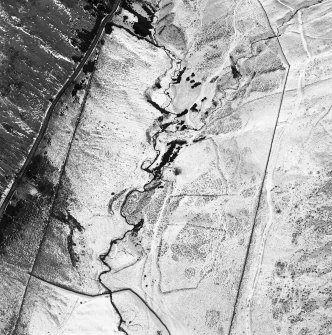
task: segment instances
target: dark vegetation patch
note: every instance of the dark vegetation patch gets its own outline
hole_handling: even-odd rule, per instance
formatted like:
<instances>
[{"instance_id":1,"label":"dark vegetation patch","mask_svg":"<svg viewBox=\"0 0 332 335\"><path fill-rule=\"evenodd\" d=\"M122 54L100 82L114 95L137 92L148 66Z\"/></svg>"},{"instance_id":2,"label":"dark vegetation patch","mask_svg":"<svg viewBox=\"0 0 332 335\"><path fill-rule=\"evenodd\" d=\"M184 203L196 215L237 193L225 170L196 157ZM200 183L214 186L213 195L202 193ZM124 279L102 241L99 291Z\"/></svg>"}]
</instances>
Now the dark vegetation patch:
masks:
<instances>
[{"instance_id":1,"label":"dark vegetation patch","mask_svg":"<svg viewBox=\"0 0 332 335\"><path fill-rule=\"evenodd\" d=\"M142 7L145 12L146 12L149 17L149 18L153 20L155 12L151 7L151 6L146 3L143 3Z\"/></svg>"},{"instance_id":2,"label":"dark vegetation patch","mask_svg":"<svg viewBox=\"0 0 332 335\"><path fill-rule=\"evenodd\" d=\"M144 133L146 134L146 138L148 143L151 144L151 140L152 140L151 136L148 130Z\"/></svg>"},{"instance_id":3,"label":"dark vegetation patch","mask_svg":"<svg viewBox=\"0 0 332 335\"><path fill-rule=\"evenodd\" d=\"M136 224L135 224L133 229L132 230L132 235L137 235L137 234L141 228L142 228L144 223L144 219L142 219Z\"/></svg>"},{"instance_id":4,"label":"dark vegetation patch","mask_svg":"<svg viewBox=\"0 0 332 335\"><path fill-rule=\"evenodd\" d=\"M47 196L53 196L55 186L49 179L53 172L56 170L51 164L45 155L37 154L39 155L34 156L31 161L25 172L25 177L31 181L32 183L36 185L38 190L42 195Z\"/></svg>"},{"instance_id":5,"label":"dark vegetation patch","mask_svg":"<svg viewBox=\"0 0 332 335\"><path fill-rule=\"evenodd\" d=\"M79 55L73 55L72 58L75 63L79 63L82 59L83 58L82 55L78 56Z\"/></svg>"},{"instance_id":6,"label":"dark vegetation patch","mask_svg":"<svg viewBox=\"0 0 332 335\"><path fill-rule=\"evenodd\" d=\"M185 67L181 70L180 70L176 77L177 78L173 78L173 82L176 84L179 84L181 82L184 71L185 73L186 67Z\"/></svg>"},{"instance_id":7,"label":"dark vegetation patch","mask_svg":"<svg viewBox=\"0 0 332 335\"><path fill-rule=\"evenodd\" d=\"M11 241L17 237L22 228L22 222L23 221L19 220L26 207L26 203L24 200L20 200L14 203L10 203L7 207L5 212L1 220L0 227L0 254L4 254L6 249L6 245Z\"/></svg>"},{"instance_id":8,"label":"dark vegetation patch","mask_svg":"<svg viewBox=\"0 0 332 335\"><path fill-rule=\"evenodd\" d=\"M66 222L70 229L70 233L67 237L67 247L68 251L73 267L76 267L77 263L79 260L79 256L75 251L74 246L75 248L76 244L73 239L74 230L81 232L85 229L84 228L68 211L67 216L67 220Z\"/></svg>"},{"instance_id":9,"label":"dark vegetation patch","mask_svg":"<svg viewBox=\"0 0 332 335\"><path fill-rule=\"evenodd\" d=\"M74 194L71 188L71 183L65 171L61 178L58 192L57 197L55 200L54 211L53 209L52 215L53 215L58 218L62 221L66 221L68 211L69 213L70 211L70 205L74 203L75 204L76 203L76 199Z\"/></svg>"},{"instance_id":10,"label":"dark vegetation patch","mask_svg":"<svg viewBox=\"0 0 332 335\"><path fill-rule=\"evenodd\" d=\"M44 195L52 196L54 192L55 187L53 183L46 178L42 178L41 180L38 180L37 185L37 187L40 193L41 193Z\"/></svg>"},{"instance_id":11,"label":"dark vegetation patch","mask_svg":"<svg viewBox=\"0 0 332 335\"><path fill-rule=\"evenodd\" d=\"M181 117L187 114L188 113L188 109L185 109L184 111L176 115L177 118Z\"/></svg>"},{"instance_id":12,"label":"dark vegetation patch","mask_svg":"<svg viewBox=\"0 0 332 335\"><path fill-rule=\"evenodd\" d=\"M194 112L199 112L199 111L197 107L198 107L197 103L195 103L191 106L190 110Z\"/></svg>"},{"instance_id":13,"label":"dark vegetation patch","mask_svg":"<svg viewBox=\"0 0 332 335\"><path fill-rule=\"evenodd\" d=\"M157 80L154 85L154 88L159 89L161 88L160 80Z\"/></svg>"},{"instance_id":14,"label":"dark vegetation patch","mask_svg":"<svg viewBox=\"0 0 332 335\"><path fill-rule=\"evenodd\" d=\"M193 142L196 143L202 141L206 138L205 136L201 136L199 137L194 139Z\"/></svg>"},{"instance_id":15,"label":"dark vegetation patch","mask_svg":"<svg viewBox=\"0 0 332 335\"><path fill-rule=\"evenodd\" d=\"M235 79L241 76L241 75L236 66L236 64L232 56L230 56L231 68L233 78L235 78Z\"/></svg>"},{"instance_id":16,"label":"dark vegetation patch","mask_svg":"<svg viewBox=\"0 0 332 335\"><path fill-rule=\"evenodd\" d=\"M24 176L31 180L35 180L41 177L43 177L48 173L53 172L55 169L48 160L46 156L41 154L37 154L32 158L30 163L27 168Z\"/></svg>"},{"instance_id":17,"label":"dark vegetation patch","mask_svg":"<svg viewBox=\"0 0 332 335\"><path fill-rule=\"evenodd\" d=\"M188 143L184 140L175 140L168 143L167 146L168 147L165 153L164 153L158 166L151 171L156 179L160 179L162 174L162 171L163 167L173 162L177 156L180 150L183 146L187 144Z\"/></svg>"},{"instance_id":18,"label":"dark vegetation patch","mask_svg":"<svg viewBox=\"0 0 332 335\"><path fill-rule=\"evenodd\" d=\"M210 83L213 83L220 77L216 76L214 77L210 80Z\"/></svg>"},{"instance_id":19,"label":"dark vegetation patch","mask_svg":"<svg viewBox=\"0 0 332 335\"><path fill-rule=\"evenodd\" d=\"M161 131L165 131L169 126L173 124L172 122L166 122L168 123L161 124L159 125L161 129Z\"/></svg>"},{"instance_id":20,"label":"dark vegetation patch","mask_svg":"<svg viewBox=\"0 0 332 335\"><path fill-rule=\"evenodd\" d=\"M76 267L77 263L79 260L79 255L75 252L75 248L76 244L74 241L74 231L83 232L84 228L71 213L67 210L65 210L53 215L56 219L60 221L64 224L68 226L70 230L70 232L66 239L66 243L69 256L73 267Z\"/></svg>"},{"instance_id":21,"label":"dark vegetation patch","mask_svg":"<svg viewBox=\"0 0 332 335\"><path fill-rule=\"evenodd\" d=\"M102 16L98 16L96 20L95 24L92 30L90 31L86 29L78 30L77 29L76 36L71 41L74 46L79 48L82 53L88 52L87 51L98 29L102 19Z\"/></svg>"},{"instance_id":22,"label":"dark vegetation patch","mask_svg":"<svg viewBox=\"0 0 332 335\"><path fill-rule=\"evenodd\" d=\"M85 74L90 73L92 73L94 71L95 65L95 60L89 60L83 67L83 71Z\"/></svg>"},{"instance_id":23,"label":"dark vegetation patch","mask_svg":"<svg viewBox=\"0 0 332 335\"><path fill-rule=\"evenodd\" d=\"M73 238L74 236L74 231L83 232L84 228L76 219L70 212L70 206L73 204L77 204L76 198L72 190L71 184L68 176L64 173L62 177L60 182L59 191L56 199L54 209L52 215L64 224L69 227L70 231L67 237L66 241L68 253L73 267L76 267L79 257L75 250L76 245Z\"/></svg>"},{"instance_id":24,"label":"dark vegetation patch","mask_svg":"<svg viewBox=\"0 0 332 335\"><path fill-rule=\"evenodd\" d=\"M233 78L237 78L241 76L240 72L237 70L236 66L232 64L231 67Z\"/></svg>"},{"instance_id":25,"label":"dark vegetation patch","mask_svg":"<svg viewBox=\"0 0 332 335\"><path fill-rule=\"evenodd\" d=\"M192 89L197 87L201 85L201 82L198 82L194 83L191 87Z\"/></svg>"},{"instance_id":26,"label":"dark vegetation patch","mask_svg":"<svg viewBox=\"0 0 332 335\"><path fill-rule=\"evenodd\" d=\"M156 103L150 99L147 99L148 104L149 103L155 108L163 114L166 114L167 115L171 113L169 112L165 109L161 107Z\"/></svg>"},{"instance_id":27,"label":"dark vegetation patch","mask_svg":"<svg viewBox=\"0 0 332 335\"><path fill-rule=\"evenodd\" d=\"M128 0L124 0L121 7L131 13L137 17L138 21L133 24L134 33L139 36L144 38L147 37L151 37L151 31L153 28L152 24L155 12L151 6L146 3L143 3L142 8L145 12L147 16L144 16L137 12L134 8L132 4L132 1Z\"/></svg>"},{"instance_id":28,"label":"dark vegetation patch","mask_svg":"<svg viewBox=\"0 0 332 335\"><path fill-rule=\"evenodd\" d=\"M111 34L113 30L113 28L112 23L108 22L105 26L105 33L107 34Z\"/></svg>"},{"instance_id":29,"label":"dark vegetation patch","mask_svg":"<svg viewBox=\"0 0 332 335\"><path fill-rule=\"evenodd\" d=\"M181 170L180 168L176 167L174 170L174 175L180 175L182 171Z\"/></svg>"},{"instance_id":30,"label":"dark vegetation patch","mask_svg":"<svg viewBox=\"0 0 332 335\"><path fill-rule=\"evenodd\" d=\"M14 130L14 128L10 125L6 123L2 123L3 128L8 132L8 133L13 134Z\"/></svg>"},{"instance_id":31,"label":"dark vegetation patch","mask_svg":"<svg viewBox=\"0 0 332 335\"><path fill-rule=\"evenodd\" d=\"M184 124L184 121L181 121L179 125L178 124L177 128L179 131L183 131L188 129L187 125Z\"/></svg>"},{"instance_id":32,"label":"dark vegetation patch","mask_svg":"<svg viewBox=\"0 0 332 335\"><path fill-rule=\"evenodd\" d=\"M1 219L0 226L0 254L6 254L7 247L11 245L15 244L16 241L20 239L24 231L29 225L33 225L41 219L43 215L43 209L48 202L50 198L46 196L38 197L30 195L23 197L21 197L14 195L11 201L8 205ZM37 225L36 228L38 229L43 229Z\"/></svg>"},{"instance_id":33,"label":"dark vegetation patch","mask_svg":"<svg viewBox=\"0 0 332 335\"><path fill-rule=\"evenodd\" d=\"M72 91L72 97L76 96L77 92L83 88L83 86L82 82L80 83L75 83L74 87Z\"/></svg>"},{"instance_id":34,"label":"dark vegetation patch","mask_svg":"<svg viewBox=\"0 0 332 335\"><path fill-rule=\"evenodd\" d=\"M87 4L84 6L84 10L88 12L91 16L95 17L95 21L94 25L91 30L84 29L84 28L80 30L76 30L76 37L72 38L71 41L73 45L79 48L82 53L85 53L88 49L90 45L98 30L102 20L106 14L110 13L111 9L108 5L108 0L86 0Z\"/></svg>"},{"instance_id":35,"label":"dark vegetation patch","mask_svg":"<svg viewBox=\"0 0 332 335\"><path fill-rule=\"evenodd\" d=\"M186 81L194 82L196 81L192 78L195 77L195 73L191 73L191 75L189 76L187 76Z\"/></svg>"},{"instance_id":36,"label":"dark vegetation patch","mask_svg":"<svg viewBox=\"0 0 332 335\"><path fill-rule=\"evenodd\" d=\"M195 73L191 73L191 75L186 77L186 81L190 83L191 84L191 88L193 89L202 84L200 83L202 82L198 82L193 78L195 77Z\"/></svg>"},{"instance_id":37,"label":"dark vegetation patch","mask_svg":"<svg viewBox=\"0 0 332 335\"><path fill-rule=\"evenodd\" d=\"M14 241L20 236L20 232L36 217L40 218L44 205L49 202L54 193L55 187L50 178L56 170L49 161L45 155L39 154L33 157L25 172L25 174L20 182L16 192L7 207L0 222L0 246L1 252L5 252L6 247L9 243ZM35 195L29 191L32 187L36 187L39 193Z\"/></svg>"}]
</instances>

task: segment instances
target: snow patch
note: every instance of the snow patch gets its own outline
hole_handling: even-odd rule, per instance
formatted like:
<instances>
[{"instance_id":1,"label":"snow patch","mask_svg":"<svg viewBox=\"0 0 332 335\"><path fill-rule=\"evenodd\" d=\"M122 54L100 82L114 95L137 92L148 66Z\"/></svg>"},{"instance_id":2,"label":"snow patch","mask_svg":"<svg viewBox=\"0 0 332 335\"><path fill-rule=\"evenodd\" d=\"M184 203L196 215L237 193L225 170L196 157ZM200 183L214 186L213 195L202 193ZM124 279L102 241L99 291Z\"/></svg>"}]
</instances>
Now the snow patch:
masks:
<instances>
[{"instance_id":1,"label":"snow patch","mask_svg":"<svg viewBox=\"0 0 332 335\"><path fill-rule=\"evenodd\" d=\"M69 9L65 6L58 0L54 0L54 4L60 9L65 12L68 16L71 16L71 13Z\"/></svg>"}]
</instances>

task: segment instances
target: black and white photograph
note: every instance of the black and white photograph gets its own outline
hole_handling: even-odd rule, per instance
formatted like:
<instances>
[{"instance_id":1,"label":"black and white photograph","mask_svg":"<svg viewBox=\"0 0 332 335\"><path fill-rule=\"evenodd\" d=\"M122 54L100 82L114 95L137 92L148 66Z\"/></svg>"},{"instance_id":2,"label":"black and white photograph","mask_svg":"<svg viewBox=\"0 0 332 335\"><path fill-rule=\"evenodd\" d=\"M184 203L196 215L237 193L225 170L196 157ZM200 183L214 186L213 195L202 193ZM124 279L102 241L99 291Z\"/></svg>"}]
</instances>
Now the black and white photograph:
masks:
<instances>
[{"instance_id":1,"label":"black and white photograph","mask_svg":"<svg viewBox=\"0 0 332 335\"><path fill-rule=\"evenodd\" d=\"M332 0L0 0L0 335L332 335Z\"/></svg>"}]
</instances>

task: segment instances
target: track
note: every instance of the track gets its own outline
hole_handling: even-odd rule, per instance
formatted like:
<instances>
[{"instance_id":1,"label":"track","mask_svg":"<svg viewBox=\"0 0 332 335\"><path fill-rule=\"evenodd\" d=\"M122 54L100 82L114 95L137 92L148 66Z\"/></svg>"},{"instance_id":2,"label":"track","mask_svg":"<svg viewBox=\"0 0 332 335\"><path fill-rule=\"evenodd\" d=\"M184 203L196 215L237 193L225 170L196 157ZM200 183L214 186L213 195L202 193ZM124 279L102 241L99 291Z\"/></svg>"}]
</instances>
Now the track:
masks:
<instances>
[{"instance_id":1,"label":"track","mask_svg":"<svg viewBox=\"0 0 332 335\"><path fill-rule=\"evenodd\" d=\"M269 202L269 192L271 188L268 172L268 169L271 163L271 159L272 151L275 145L275 139L281 111L286 90L286 86L290 69L290 65L285 55L278 35L274 33L273 38L275 38L279 47L279 51L283 60L286 65L286 69L280 101L271 137L267 159L265 165L262 179L260 185L257 202L254 211L254 216L244 260L236 293L235 301L232 312L228 331L227 335L232 335L236 316L240 301L240 295L243 288L244 279L248 264L251 251L252 253L254 235L257 223L258 212L262 202L264 186L266 186L268 195L267 196ZM252 301L256 285L256 281L258 277L262 260L266 238L271 222L265 228L261 241L261 248L259 256L258 269L255 274L254 282L249 293L246 306L249 310L248 318L245 333L250 335L252 334L250 321L251 319L251 313ZM271 25L270 20L265 9L260 0L257 0L258 4L262 10L266 18L269 27L272 33L274 31Z\"/></svg>"},{"instance_id":2,"label":"track","mask_svg":"<svg viewBox=\"0 0 332 335\"><path fill-rule=\"evenodd\" d=\"M14 180L7 194L0 203L0 222L7 207L23 176L24 175L42 140L48 127L51 117L60 100L64 94L70 86L76 79L81 72L84 66L92 54L95 50L100 39L103 33L107 23L110 22L120 5L121 0L115 0L113 7L111 10L111 12L104 17L101 22L97 32L88 50L85 54L77 68L75 70L65 83L54 99L51 105L48 109L37 136L29 153L23 165L20 170L16 175Z\"/></svg>"}]
</instances>

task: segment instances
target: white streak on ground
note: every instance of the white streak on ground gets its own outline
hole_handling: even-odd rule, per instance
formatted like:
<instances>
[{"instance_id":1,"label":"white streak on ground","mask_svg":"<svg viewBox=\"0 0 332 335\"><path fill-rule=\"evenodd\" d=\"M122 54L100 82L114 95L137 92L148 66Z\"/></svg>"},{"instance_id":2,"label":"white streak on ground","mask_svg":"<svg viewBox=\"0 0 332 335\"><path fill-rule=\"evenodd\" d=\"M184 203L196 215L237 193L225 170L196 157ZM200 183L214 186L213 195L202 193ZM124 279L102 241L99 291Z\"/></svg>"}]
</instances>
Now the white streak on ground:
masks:
<instances>
[{"instance_id":1,"label":"white streak on ground","mask_svg":"<svg viewBox=\"0 0 332 335\"><path fill-rule=\"evenodd\" d=\"M38 40L40 43L40 47L46 52L50 54L57 59L60 59L70 63L74 63L68 58L63 56L54 50L49 47L42 39L36 36L31 34L22 27L16 26L15 28L21 31L25 34L29 36L35 40Z\"/></svg>"},{"instance_id":2,"label":"white streak on ground","mask_svg":"<svg viewBox=\"0 0 332 335\"><path fill-rule=\"evenodd\" d=\"M58 0L53 0L55 5L64 12L70 17L71 17L71 13L69 9L65 6Z\"/></svg>"}]
</instances>

